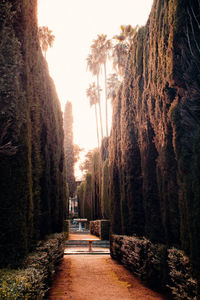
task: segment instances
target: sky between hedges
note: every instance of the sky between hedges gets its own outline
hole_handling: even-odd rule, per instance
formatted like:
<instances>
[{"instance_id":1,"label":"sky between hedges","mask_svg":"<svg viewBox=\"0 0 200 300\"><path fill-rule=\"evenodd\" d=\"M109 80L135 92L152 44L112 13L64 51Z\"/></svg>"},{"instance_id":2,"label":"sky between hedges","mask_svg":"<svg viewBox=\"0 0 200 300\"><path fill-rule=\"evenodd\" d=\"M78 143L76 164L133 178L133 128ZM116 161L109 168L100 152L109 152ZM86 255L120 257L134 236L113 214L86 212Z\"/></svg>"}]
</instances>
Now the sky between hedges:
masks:
<instances>
[{"instance_id":1,"label":"sky between hedges","mask_svg":"<svg viewBox=\"0 0 200 300\"><path fill-rule=\"evenodd\" d=\"M95 79L87 69L86 59L90 51L90 47L97 34L106 34L109 39L115 35L120 33L120 25L126 25L130 24L134 27L137 25L145 25L152 6L153 0L38 0L38 20L39 26L47 26L52 30L55 37L55 41L53 47L48 50L47 57L50 73L55 83L63 112L66 101L72 102L74 121L74 143L78 144L87 151L97 146L95 118L94 108L90 108L88 99L85 92L88 87ZM109 129L111 126L111 105L109 108ZM101 96L102 102L102 107L104 107L104 96L103 92ZM113 73L110 63L108 73ZM103 120L105 124L105 118Z\"/></svg>"}]
</instances>

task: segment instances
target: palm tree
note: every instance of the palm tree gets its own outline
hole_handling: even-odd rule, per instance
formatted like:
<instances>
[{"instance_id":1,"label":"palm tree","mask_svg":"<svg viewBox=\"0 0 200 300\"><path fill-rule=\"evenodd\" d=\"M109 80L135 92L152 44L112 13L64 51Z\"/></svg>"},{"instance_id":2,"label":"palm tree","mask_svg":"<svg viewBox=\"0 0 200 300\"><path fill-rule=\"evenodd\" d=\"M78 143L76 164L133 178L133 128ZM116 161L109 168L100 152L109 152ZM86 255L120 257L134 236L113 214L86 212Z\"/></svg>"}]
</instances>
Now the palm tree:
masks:
<instances>
[{"instance_id":1,"label":"palm tree","mask_svg":"<svg viewBox=\"0 0 200 300\"><path fill-rule=\"evenodd\" d=\"M108 98L112 100L112 104L117 94L117 91L119 87L121 82L119 81L118 77L119 76L115 73L112 74L111 73L107 80L108 94Z\"/></svg>"},{"instance_id":2,"label":"palm tree","mask_svg":"<svg viewBox=\"0 0 200 300\"><path fill-rule=\"evenodd\" d=\"M132 44L133 38L135 35L138 29L138 25L135 27L134 28L130 25L121 25L120 27L121 31L119 35L114 36L114 38L121 42L123 41L127 41L129 44L130 45Z\"/></svg>"},{"instance_id":3,"label":"palm tree","mask_svg":"<svg viewBox=\"0 0 200 300\"><path fill-rule=\"evenodd\" d=\"M103 140L103 134L102 117L101 109L100 92L101 88L100 90L99 80L100 68L100 64L98 58L98 56L95 53L89 54L87 58L87 65L89 69L92 73L94 75L97 77L97 93L98 97L99 111L100 121L101 133L101 137Z\"/></svg>"},{"instance_id":4,"label":"palm tree","mask_svg":"<svg viewBox=\"0 0 200 300\"><path fill-rule=\"evenodd\" d=\"M51 31L47 26L41 26L43 27L39 27L38 33L41 47L43 52L44 52L45 56L46 59L46 55L48 48L48 47L52 47L53 45L54 39L55 41L55 37L52 33L52 29Z\"/></svg>"},{"instance_id":5,"label":"palm tree","mask_svg":"<svg viewBox=\"0 0 200 300\"><path fill-rule=\"evenodd\" d=\"M99 134L98 123L97 110L96 105L98 102L98 91L96 86L94 82L92 83L94 84L90 84L88 89L86 90L86 94L90 101L90 105L92 108L93 104L95 107L95 111L96 125L97 135L98 149L99 147Z\"/></svg>"},{"instance_id":6,"label":"palm tree","mask_svg":"<svg viewBox=\"0 0 200 300\"><path fill-rule=\"evenodd\" d=\"M99 37L95 40L93 42L92 47L91 45L92 53L94 53L96 55L100 65L103 65L104 69L104 73L105 91L105 105L106 123L106 134L108 137L108 107L107 88L107 71L106 64L108 57L109 59L109 54L112 47L112 44L111 40L107 40L107 35L102 34L97 36Z\"/></svg>"},{"instance_id":7,"label":"palm tree","mask_svg":"<svg viewBox=\"0 0 200 300\"><path fill-rule=\"evenodd\" d=\"M114 46L113 49L112 57L113 59L113 66L115 70L119 73L119 75L123 77L124 75L127 59L129 50L131 45L132 45L133 39L138 29L138 26L134 27L134 28L130 25L124 26L126 25L122 25L120 26L121 30L120 34L113 37L117 42Z\"/></svg>"}]
</instances>

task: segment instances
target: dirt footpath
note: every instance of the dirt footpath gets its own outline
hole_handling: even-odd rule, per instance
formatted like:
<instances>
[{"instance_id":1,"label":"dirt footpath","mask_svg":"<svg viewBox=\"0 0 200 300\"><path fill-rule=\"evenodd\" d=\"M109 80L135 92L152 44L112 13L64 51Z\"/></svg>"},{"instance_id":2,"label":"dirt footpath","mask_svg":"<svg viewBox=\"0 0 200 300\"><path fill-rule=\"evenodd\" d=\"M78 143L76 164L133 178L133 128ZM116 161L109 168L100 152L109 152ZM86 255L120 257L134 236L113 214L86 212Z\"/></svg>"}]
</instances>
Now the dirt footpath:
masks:
<instances>
[{"instance_id":1,"label":"dirt footpath","mask_svg":"<svg viewBox=\"0 0 200 300\"><path fill-rule=\"evenodd\" d=\"M145 300L165 299L164 297L146 287L127 270L109 257L105 255L68 255L63 257L63 262L60 267L52 287L49 294L49 300L65 300L69 299L76 300L126 300L130 299Z\"/></svg>"}]
</instances>

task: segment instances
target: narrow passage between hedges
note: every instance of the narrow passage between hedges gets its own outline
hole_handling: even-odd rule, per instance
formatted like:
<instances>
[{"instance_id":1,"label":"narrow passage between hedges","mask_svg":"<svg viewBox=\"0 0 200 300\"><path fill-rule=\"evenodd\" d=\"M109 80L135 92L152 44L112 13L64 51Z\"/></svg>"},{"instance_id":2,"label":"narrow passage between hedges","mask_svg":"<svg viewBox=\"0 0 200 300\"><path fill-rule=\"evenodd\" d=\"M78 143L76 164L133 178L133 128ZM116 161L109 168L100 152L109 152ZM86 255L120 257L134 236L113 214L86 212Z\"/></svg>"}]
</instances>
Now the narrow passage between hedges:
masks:
<instances>
[{"instance_id":1,"label":"narrow passage between hedges","mask_svg":"<svg viewBox=\"0 0 200 300\"><path fill-rule=\"evenodd\" d=\"M144 285L122 266L108 256L104 255L65 255L63 260L49 294L49 300L63 300L67 299L76 300L124 300L133 299L142 300L165 299L165 297L149 289Z\"/></svg>"}]
</instances>

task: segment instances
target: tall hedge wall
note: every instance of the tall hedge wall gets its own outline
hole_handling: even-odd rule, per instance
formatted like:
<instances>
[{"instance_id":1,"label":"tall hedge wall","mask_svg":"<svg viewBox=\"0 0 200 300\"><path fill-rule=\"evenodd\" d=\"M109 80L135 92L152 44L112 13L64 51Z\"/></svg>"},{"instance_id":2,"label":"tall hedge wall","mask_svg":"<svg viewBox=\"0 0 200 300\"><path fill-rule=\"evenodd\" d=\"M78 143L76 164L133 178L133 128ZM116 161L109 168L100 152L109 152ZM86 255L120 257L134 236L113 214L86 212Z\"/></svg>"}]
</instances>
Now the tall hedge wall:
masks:
<instances>
[{"instance_id":1,"label":"tall hedge wall","mask_svg":"<svg viewBox=\"0 0 200 300\"><path fill-rule=\"evenodd\" d=\"M62 115L54 84L49 75L47 64L42 55L38 40L37 13L37 1L14 0L16 1L2 0L0 4L0 162L0 266L17 264L23 256L34 246L37 240L42 238L47 234L61 231L63 226L65 192L65 176L63 166L64 155L63 150L63 140Z\"/></svg>"},{"instance_id":2,"label":"tall hedge wall","mask_svg":"<svg viewBox=\"0 0 200 300\"><path fill-rule=\"evenodd\" d=\"M155 0L146 26L139 29L129 53L125 77L114 104L112 127L109 149L109 156L112 223L112 231L117 234L145 236L152 241L183 249L190 255L196 266L200 266L200 175L200 149L199 145L200 137L200 25L200 5L198 0L189 1L183 0Z\"/></svg>"}]
</instances>

